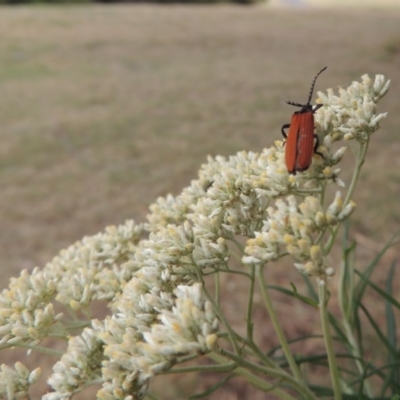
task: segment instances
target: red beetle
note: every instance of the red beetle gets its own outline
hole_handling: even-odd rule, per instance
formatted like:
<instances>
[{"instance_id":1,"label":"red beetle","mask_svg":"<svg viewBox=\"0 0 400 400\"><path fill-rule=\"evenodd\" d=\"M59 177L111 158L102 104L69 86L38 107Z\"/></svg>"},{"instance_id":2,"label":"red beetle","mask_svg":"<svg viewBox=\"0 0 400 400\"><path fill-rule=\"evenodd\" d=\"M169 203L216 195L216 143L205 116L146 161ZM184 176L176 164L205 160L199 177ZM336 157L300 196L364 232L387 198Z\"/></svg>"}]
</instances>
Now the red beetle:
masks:
<instances>
[{"instance_id":1,"label":"red beetle","mask_svg":"<svg viewBox=\"0 0 400 400\"><path fill-rule=\"evenodd\" d=\"M291 123L283 125L281 130L283 135L286 140L285 157L285 162L289 173L294 174L308 169L311 163L314 152L321 156L323 155L316 151L318 146L318 137L314 133L314 113L324 105L319 104L314 107L310 104L315 84L318 77L327 67L325 67L316 75L312 83L307 104L303 105L295 102L287 101L286 103L297 107L301 107L301 109L293 114L291 119ZM288 135L284 130L290 127ZM316 139L315 146L314 143L314 139Z\"/></svg>"}]
</instances>

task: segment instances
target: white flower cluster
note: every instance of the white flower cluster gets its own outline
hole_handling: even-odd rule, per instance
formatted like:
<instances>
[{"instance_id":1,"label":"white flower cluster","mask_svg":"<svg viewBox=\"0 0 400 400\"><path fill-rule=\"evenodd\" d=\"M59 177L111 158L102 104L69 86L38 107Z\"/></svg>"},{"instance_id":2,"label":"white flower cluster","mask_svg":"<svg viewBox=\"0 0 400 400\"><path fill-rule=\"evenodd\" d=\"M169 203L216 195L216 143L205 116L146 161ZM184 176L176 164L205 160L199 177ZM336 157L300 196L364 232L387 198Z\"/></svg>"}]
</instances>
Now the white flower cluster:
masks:
<instances>
[{"instance_id":1,"label":"white flower cluster","mask_svg":"<svg viewBox=\"0 0 400 400\"><path fill-rule=\"evenodd\" d=\"M295 265L302 272L323 278L332 274L333 270L326 265L322 236L327 226L334 226L348 218L355 208L355 203L351 201L344 205L339 191L330 206L324 211L323 206L315 196L306 196L299 205L294 196L289 196L285 201L281 199L277 200L274 206L267 208L268 216L264 219L262 229L254 233L255 238L248 239L243 262L248 264L261 263L276 260L287 254L291 255L296 260ZM334 152L332 146L334 142L343 139L355 139L362 143L366 141L371 134L379 128L379 123L388 113L376 114L376 103L387 93L390 81L385 82L383 75L377 75L374 82L365 74L362 78L362 83L354 82L346 89L340 89L337 97L331 89L327 94L319 93L318 103L323 103L324 107L320 108L315 117L318 133L324 137L323 144L318 150L322 152L324 157L310 169L305 187L310 188L318 187L318 180L322 179L335 181L340 186L345 186L338 177L340 169L332 169L341 159L345 151L344 147Z\"/></svg>"},{"instance_id":2,"label":"white flower cluster","mask_svg":"<svg viewBox=\"0 0 400 400\"><path fill-rule=\"evenodd\" d=\"M324 206L320 196L329 182L343 185L338 177L339 169L332 168L342 157L345 149L334 150L332 144L343 137L361 141L379 127L379 122L386 114L376 114L376 102L387 92L389 83L380 75L373 82L364 75L362 83L354 83L337 97L331 91L319 97L324 105L315 116L323 157L317 156L309 170L295 176L288 174L284 161L284 148L281 141L260 153L242 152L228 158L218 157L203 165L196 180L177 197L160 198L151 206L147 224L141 226L129 221L122 226L107 228L105 232L86 238L63 251L41 270L35 269L31 275L24 271L0 296L0 345L35 344L51 333L68 336L62 329L59 315L55 315L51 302L55 299L75 310L87 310L93 300L107 299L113 314L102 322L92 321L92 329L86 328L81 335L70 338L67 351L57 364L49 381L54 391L46 396L47 400L68 399L86 384L96 379L104 385L98 393L98 399L140 399L146 392L149 378L169 369L183 357L208 352L216 345L218 324L217 315L203 288L203 273L228 271L229 249L227 242L239 235L247 238L243 264L265 263L290 254L294 258L296 267L304 272L324 279L334 273L326 263L323 235L350 215L356 205L350 200L343 201L339 191L329 207ZM148 239L141 238L145 229L150 232Z\"/></svg>"},{"instance_id":3,"label":"white flower cluster","mask_svg":"<svg viewBox=\"0 0 400 400\"><path fill-rule=\"evenodd\" d=\"M61 318L61 314L56 314L52 303L51 302L55 297L57 285L55 281L49 277L45 271L35 268L31 275L25 270L21 272L20 277L11 279L9 288L2 291L0 298L0 349L23 344L24 345L35 346L44 338L55 332L59 327L57 321Z\"/></svg>"},{"instance_id":4,"label":"white flower cluster","mask_svg":"<svg viewBox=\"0 0 400 400\"><path fill-rule=\"evenodd\" d=\"M8 289L4 289L0 296L0 348L13 346L20 344L35 346L44 338L53 334L64 333L59 321L63 315L56 314L52 303L55 299L75 309L83 305L89 305L91 301L98 299L112 299L122 291L124 285L132 276L134 270L120 266L127 264L142 233L142 227L135 225L131 220L118 227L108 227L104 232L91 237L86 237L62 252L42 269L36 268L29 274L26 270L22 271L19 278L12 278Z\"/></svg>"},{"instance_id":5,"label":"white flower cluster","mask_svg":"<svg viewBox=\"0 0 400 400\"><path fill-rule=\"evenodd\" d=\"M16 362L13 368L2 364L0 368L0 398L15 399L25 399L30 397L28 391L30 386L37 382L40 376L41 371L40 368L30 371L20 362Z\"/></svg>"},{"instance_id":6,"label":"white flower cluster","mask_svg":"<svg viewBox=\"0 0 400 400\"><path fill-rule=\"evenodd\" d=\"M146 268L126 286L118 306L118 313L104 321L104 331L100 336L105 344L104 354L108 359L103 362L103 387L98 393L98 398L104 400L121 399L139 399L145 394L150 377L167 370L182 356L206 353L215 345L218 322L210 302L205 299L201 284L179 285L174 288L170 275L156 268Z\"/></svg>"},{"instance_id":7,"label":"white flower cluster","mask_svg":"<svg viewBox=\"0 0 400 400\"><path fill-rule=\"evenodd\" d=\"M186 220L192 220L197 230L205 223L204 233L210 234L210 225L205 221L201 221L202 218L212 218L211 225L219 225L211 236L218 237L226 230L231 233L238 233L247 234L249 230L248 225L250 219L255 218L261 219L260 213L264 210L267 202L271 199L287 193L289 177L284 162L284 155L281 147L264 149L262 153L242 152L228 158L218 156L214 159L209 156L208 163L201 166L198 180L194 180L188 188L184 189L180 195L175 198L170 195L165 198L160 198L150 208L152 212L148 217L150 230L154 230L169 223L181 223Z\"/></svg>"},{"instance_id":8,"label":"white flower cluster","mask_svg":"<svg viewBox=\"0 0 400 400\"><path fill-rule=\"evenodd\" d=\"M255 233L255 238L248 239L243 260L245 264L265 263L278 259L289 253L296 261L295 266L301 271L310 275L318 276L322 278L333 273L332 269L326 266L323 247L321 243L319 234L328 226L333 226L349 217L354 209L355 203L351 202L344 208L340 192L337 192L334 202L324 211L317 197L308 196L299 204L294 196L289 196L286 201L280 199L275 203L275 207L268 208L268 216L261 231Z\"/></svg>"},{"instance_id":9,"label":"white flower cluster","mask_svg":"<svg viewBox=\"0 0 400 400\"><path fill-rule=\"evenodd\" d=\"M333 141L337 141L342 139L349 140L354 139L361 142L365 142L372 133L379 129L379 122L387 116L387 113L377 114L377 102L389 91L390 80L386 81L384 75L376 75L374 82L368 75L362 75L362 82L354 81L347 89L339 88L339 96L335 95L332 89L328 89L326 94L318 91L319 99L316 101L324 105L315 116L317 130L323 134L324 138L324 146L329 148Z\"/></svg>"},{"instance_id":10,"label":"white flower cluster","mask_svg":"<svg viewBox=\"0 0 400 400\"><path fill-rule=\"evenodd\" d=\"M62 357L60 361L56 363L53 369L53 374L48 382L56 391L48 394L43 397L44 400L62 400L71 398L73 394L81 389L99 381L101 376L101 362L103 358L103 342L100 340L98 332L90 328L85 328L79 336L72 337L69 341L67 351Z\"/></svg>"},{"instance_id":11,"label":"white flower cluster","mask_svg":"<svg viewBox=\"0 0 400 400\"><path fill-rule=\"evenodd\" d=\"M186 222L180 226L170 225L161 228L140 243L134 257L134 263L141 266L132 279L125 287L124 291L113 307L115 311L114 316L106 319L104 326L104 333L100 335L105 344L104 354L107 358L103 365L103 388L97 396L102 399L124 399L129 395L141 397L140 393L144 393L149 378L158 373L169 369L178 357L195 353L202 353L209 351L216 339L215 332L218 326L216 317L210 303L205 299L201 284L193 282L198 281L197 268L214 267L226 263L227 249L224 241L220 241L216 244L203 238L196 237L190 224Z\"/></svg>"},{"instance_id":12,"label":"white flower cluster","mask_svg":"<svg viewBox=\"0 0 400 400\"><path fill-rule=\"evenodd\" d=\"M196 236L215 241L222 237L228 238L236 234L251 236L256 228L262 226L262 222L265 216L265 211L271 199L277 198L286 194L290 191L290 178L284 164L284 154L281 147L264 149L262 153L242 152L228 158L219 156L214 159L209 157L208 164L203 165L200 171L200 178L196 180L177 197L159 198L156 203L150 207L152 213L148 216L149 228L155 230L169 223L182 223L182 221L190 221Z\"/></svg>"},{"instance_id":13,"label":"white flower cluster","mask_svg":"<svg viewBox=\"0 0 400 400\"><path fill-rule=\"evenodd\" d=\"M140 265L142 269L146 267L158 267L165 271L170 270L172 277L178 284L198 281L196 267L201 268L212 267L217 268L225 265L228 259L228 249L225 241L221 238L216 239L198 234L190 223L187 221L181 225L169 225L166 227L162 227L156 232L150 234L149 239L141 242L137 251L133 259L136 265Z\"/></svg>"},{"instance_id":14,"label":"white flower cluster","mask_svg":"<svg viewBox=\"0 0 400 400\"><path fill-rule=\"evenodd\" d=\"M88 307L95 300L112 300L117 294L121 292L124 285L131 278L134 271L130 262L132 256L135 252L136 246L143 234L143 225L136 225L134 221L130 220L119 226L109 226L104 231L92 236L87 236L63 251L44 267L44 271L57 282L57 293L56 300L71 307L75 310Z\"/></svg>"},{"instance_id":15,"label":"white flower cluster","mask_svg":"<svg viewBox=\"0 0 400 400\"><path fill-rule=\"evenodd\" d=\"M225 263L228 251L224 241L220 240L215 243L195 236L191 225L187 222L181 225L168 225L151 234L148 239L139 242L130 260L131 270L135 270L132 278L125 286L122 294L116 298L112 306L114 315L105 319L104 323L93 322L93 329L104 345L104 358L101 376L103 387L97 396L102 399L139 398L144 394L150 377L168 369L180 356L205 353L210 350L216 340L215 332L219 324L210 302L206 301L196 270L209 267L214 268ZM55 367L53 376L48 380L54 391L48 399L61 399L72 394L80 388L88 375L87 364L92 347L80 348L74 342L87 344L87 340L78 336L70 340L70 345L66 353Z\"/></svg>"}]
</instances>

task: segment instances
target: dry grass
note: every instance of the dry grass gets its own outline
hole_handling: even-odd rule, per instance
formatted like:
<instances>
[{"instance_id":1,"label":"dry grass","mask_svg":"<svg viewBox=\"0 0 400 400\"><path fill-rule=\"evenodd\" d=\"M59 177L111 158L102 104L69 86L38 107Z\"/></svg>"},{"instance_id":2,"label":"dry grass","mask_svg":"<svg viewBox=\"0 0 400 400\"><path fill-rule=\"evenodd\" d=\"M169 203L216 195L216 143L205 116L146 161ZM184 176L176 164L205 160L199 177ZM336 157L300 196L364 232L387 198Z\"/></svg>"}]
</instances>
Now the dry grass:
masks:
<instances>
[{"instance_id":1,"label":"dry grass","mask_svg":"<svg viewBox=\"0 0 400 400\"><path fill-rule=\"evenodd\" d=\"M0 184L3 192L0 198L0 250L2 266L2 287L6 287L8 278L22 269L42 265L61 249L84 235L93 234L109 224L117 224L128 218L144 220L148 204L158 196L177 192L191 181L207 154L231 154L243 149L257 151L280 138L280 126L288 120L293 110L284 104L285 99L305 100L312 77L324 64L330 67L318 81L318 89L347 84L364 73L383 73L394 79L391 90L380 106L391 113L372 142L369 161L364 169L356 199L359 207L354 217L353 233L364 240L360 251L368 257L399 227L400 210L397 204L399 191L400 167L398 131L400 124L399 70L400 64L400 14L391 10L296 10L268 8L264 5L252 8L225 6L98 6L2 8L0 18L0 122ZM229 387L223 399L247 398L236 388ZM312 317L300 311L298 325L307 320L307 329L312 327ZM227 291L240 303L240 289L228 285ZM275 281L284 282L287 272L275 275ZM170 398L185 398L187 394L179 394L175 390ZM268 327L261 336L269 344ZM349 177L345 167L342 176Z\"/></svg>"},{"instance_id":2,"label":"dry grass","mask_svg":"<svg viewBox=\"0 0 400 400\"><path fill-rule=\"evenodd\" d=\"M400 6L399 0L267 0L266 3L269 6L276 6L280 7L284 6L297 7L316 7L321 8L325 7L334 8L371 8L396 8Z\"/></svg>"}]
</instances>

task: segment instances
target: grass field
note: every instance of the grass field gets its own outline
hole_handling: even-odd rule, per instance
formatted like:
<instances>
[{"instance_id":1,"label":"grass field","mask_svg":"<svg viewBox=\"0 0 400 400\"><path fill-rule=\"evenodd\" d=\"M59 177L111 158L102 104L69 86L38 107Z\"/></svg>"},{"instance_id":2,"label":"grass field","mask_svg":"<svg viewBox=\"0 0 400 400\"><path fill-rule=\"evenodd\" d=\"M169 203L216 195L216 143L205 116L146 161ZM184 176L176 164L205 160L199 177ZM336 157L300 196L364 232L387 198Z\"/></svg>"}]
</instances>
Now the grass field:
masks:
<instances>
[{"instance_id":1,"label":"grass field","mask_svg":"<svg viewBox=\"0 0 400 400\"><path fill-rule=\"evenodd\" d=\"M322 8L326 7L333 8L366 8L385 8L387 7L392 8L399 7L400 3L396 0L269 0L266 4L269 6L288 7L315 7Z\"/></svg>"},{"instance_id":2,"label":"grass field","mask_svg":"<svg viewBox=\"0 0 400 400\"><path fill-rule=\"evenodd\" d=\"M396 9L300 9L259 7L209 6L96 5L90 6L0 8L0 141L0 224L1 288L6 287L9 278L25 267L30 269L51 259L59 250L85 235L93 234L110 224L118 224L128 218L143 221L149 204L159 196L170 192L176 194L196 176L196 172L208 155L229 155L241 150L258 151L280 138L280 127L289 120L293 109L283 103L286 99L305 101L311 81L317 71L327 64L328 70L319 78L317 90L347 85L365 73L382 73L393 79L391 89L379 108L390 113L372 142L369 159L364 168L355 200L359 206L353 217L352 234L361 241L360 252L362 257L370 257L400 225L398 198L400 191L400 112L400 12ZM225 399L238 398L233 390ZM342 174L345 181L349 175L344 166Z\"/></svg>"}]
</instances>

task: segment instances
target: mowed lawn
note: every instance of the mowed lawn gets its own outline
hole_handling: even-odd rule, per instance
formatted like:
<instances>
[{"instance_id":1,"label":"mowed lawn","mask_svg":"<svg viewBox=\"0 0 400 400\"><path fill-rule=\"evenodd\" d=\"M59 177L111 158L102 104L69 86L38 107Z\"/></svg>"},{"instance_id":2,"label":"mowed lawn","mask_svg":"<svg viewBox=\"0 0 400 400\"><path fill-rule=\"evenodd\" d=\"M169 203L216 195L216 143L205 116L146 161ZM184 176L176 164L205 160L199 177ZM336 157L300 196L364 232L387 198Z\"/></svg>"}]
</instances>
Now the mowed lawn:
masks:
<instances>
[{"instance_id":1,"label":"mowed lawn","mask_svg":"<svg viewBox=\"0 0 400 400\"><path fill-rule=\"evenodd\" d=\"M352 220L351 234L360 241L360 257L367 261L400 226L400 91L400 9L301 9L229 6L86 5L82 6L1 7L0 12L0 224L1 289L22 269L43 265L62 249L85 235L91 235L111 224L118 224L129 218L144 221L150 202L168 193L176 194L193 179L208 155L230 155L242 150L259 151L281 139L280 127L289 121L293 109L284 100L305 101L313 78L322 67L329 66L317 83L317 90L347 85L364 74L382 73L393 79L391 89L378 107L390 114L372 141L368 160L363 170L355 200L358 206ZM349 181L350 160L341 164L343 179ZM240 303L240 292L231 287L232 292ZM291 268L291 281L299 274ZM186 398L175 393L171 398Z\"/></svg>"}]
</instances>

